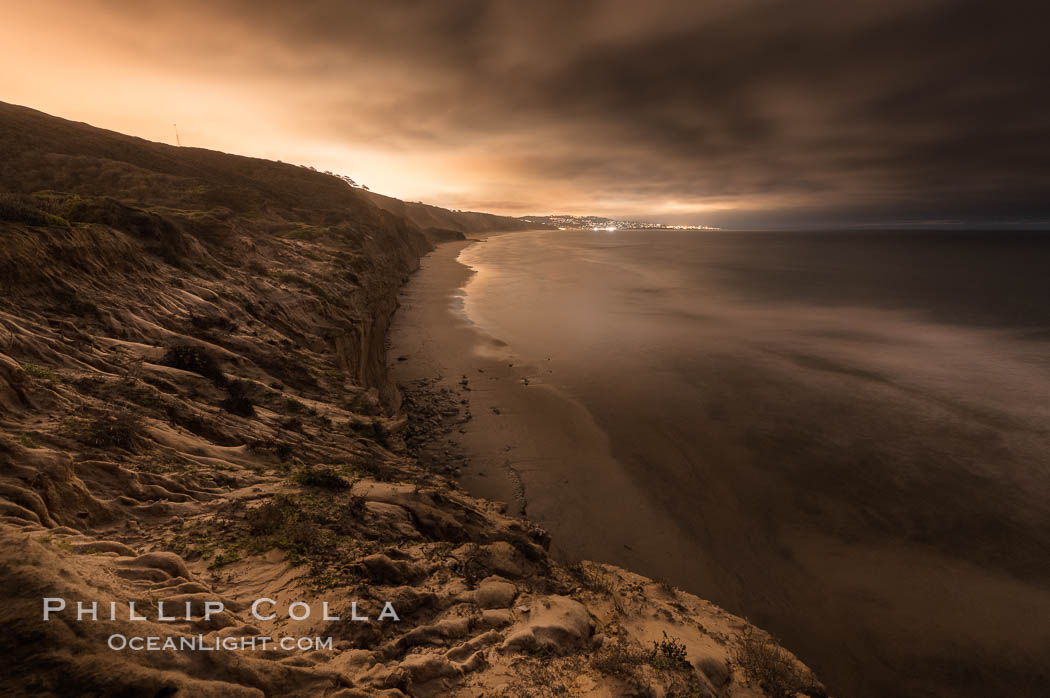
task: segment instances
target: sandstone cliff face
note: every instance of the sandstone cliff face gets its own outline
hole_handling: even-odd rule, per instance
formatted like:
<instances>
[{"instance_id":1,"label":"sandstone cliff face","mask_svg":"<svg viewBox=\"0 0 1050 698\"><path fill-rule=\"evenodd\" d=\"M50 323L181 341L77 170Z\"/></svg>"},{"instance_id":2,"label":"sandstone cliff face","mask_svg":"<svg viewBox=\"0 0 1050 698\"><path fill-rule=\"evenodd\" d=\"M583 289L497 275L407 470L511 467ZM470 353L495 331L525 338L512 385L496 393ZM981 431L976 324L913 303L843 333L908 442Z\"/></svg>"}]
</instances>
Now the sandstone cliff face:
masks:
<instances>
[{"instance_id":1,"label":"sandstone cliff face","mask_svg":"<svg viewBox=\"0 0 1050 698\"><path fill-rule=\"evenodd\" d=\"M6 220L11 242L0 260L4 289L12 299L23 293L73 298L104 286L107 278L122 271L135 276L121 292L133 291L138 283L162 292L187 272L245 285L239 295L254 297L271 307L255 311L268 313L295 338L312 341L314 350L332 352L340 368L361 385L379 387L385 379L383 341L389 316L396 306L396 290L430 245L420 227L380 209L340 179L293 165L152 143L50 117L28 109L0 104L0 191L0 220ZM31 225L43 223L42 232Z\"/></svg>"},{"instance_id":2,"label":"sandstone cliff face","mask_svg":"<svg viewBox=\"0 0 1050 698\"><path fill-rule=\"evenodd\" d=\"M288 165L156 145L0 104L0 462L0 687L5 695L760 695L819 694L819 685L796 660L747 623L687 594L614 568L587 563L563 568L549 557L545 532L461 491L453 482L421 466L403 440L407 419L385 379L384 337L398 288L430 245L418 225L378 208L336 179ZM332 637L332 645L305 649L139 651L109 646L114 635L190 639L208 645L258 636ZM261 620L250 613L253 599L273 598L279 616ZM76 601L101 604L100 621L76 617ZM43 598L66 599L67 609L44 621ZM285 610L296 601L311 607L310 618L291 620ZM377 619L386 600L396 609L399 621ZM454 406L441 412L446 422L464 418ZM147 620L129 620L131 601ZM369 622L352 620L354 603Z\"/></svg>"}]
</instances>

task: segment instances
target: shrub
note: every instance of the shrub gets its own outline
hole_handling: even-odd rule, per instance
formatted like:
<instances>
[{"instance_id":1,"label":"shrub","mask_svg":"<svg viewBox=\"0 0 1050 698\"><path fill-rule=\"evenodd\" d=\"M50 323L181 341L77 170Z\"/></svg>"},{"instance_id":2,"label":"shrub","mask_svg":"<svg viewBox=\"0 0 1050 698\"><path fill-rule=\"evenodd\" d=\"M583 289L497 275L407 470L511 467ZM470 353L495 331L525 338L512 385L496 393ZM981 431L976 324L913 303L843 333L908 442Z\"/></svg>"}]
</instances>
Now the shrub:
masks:
<instances>
[{"instance_id":1,"label":"shrub","mask_svg":"<svg viewBox=\"0 0 1050 698\"><path fill-rule=\"evenodd\" d=\"M297 417L283 418L279 423L279 427L282 429L299 433L303 433L304 427L302 420Z\"/></svg>"},{"instance_id":2,"label":"shrub","mask_svg":"<svg viewBox=\"0 0 1050 698\"><path fill-rule=\"evenodd\" d=\"M126 378L122 381L105 385L104 390L105 395L124 399L143 408L161 410L166 408L167 404L161 395L157 390L135 383L131 378Z\"/></svg>"},{"instance_id":3,"label":"shrub","mask_svg":"<svg viewBox=\"0 0 1050 698\"><path fill-rule=\"evenodd\" d=\"M286 523L277 541L278 547L300 555L306 555L320 551L323 546L324 536L323 530L314 522L299 519L295 519Z\"/></svg>"},{"instance_id":4,"label":"shrub","mask_svg":"<svg viewBox=\"0 0 1050 698\"><path fill-rule=\"evenodd\" d=\"M294 398L285 398L284 405L286 412L293 415L311 415L317 412L300 401Z\"/></svg>"},{"instance_id":5,"label":"shrub","mask_svg":"<svg viewBox=\"0 0 1050 698\"><path fill-rule=\"evenodd\" d=\"M71 224L65 219L40 209L38 204L31 196L3 193L0 196L0 220L23 223L30 225L53 226L69 228Z\"/></svg>"},{"instance_id":6,"label":"shrub","mask_svg":"<svg viewBox=\"0 0 1050 698\"><path fill-rule=\"evenodd\" d=\"M337 429L346 435L352 438L370 438L380 440L382 435L379 425L373 421L366 421L356 418L351 419L337 425Z\"/></svg>"},{"instance_id":7,"label":"shrub","mask_svg":"<svg viewBox=\"0 0 1050 698\"><path fill-rule=\"evenodd\" d=\"M141 418L133 412L125 410L115 413L110 413L101 415L91 422L84 433L84 437L88 444L102 448L117 448L127 450L133 450L140 439L143 429Z\"/></svg>"},{"instance_id":8,"label":"shrub","mask_svg":"<svg viewBox=\"0 0 1050 698\"><path fill-rule=\"evenodd\" d=\"M596 593L607 594L611 592L612 588L609 582L603 574L597 569L589 569L583 562L575 561L567 564L566 569L572 577L586 589Z\"/></svg>"},{"instance_id":9,"label":"shrub","mask_svg":"<svg viewBox=\"0 0 1050 698\"><path fill-rule=\"evenodd\" d=\"M297 473L295 478L298 483L305 486L314 487L331 490L344 490L350 488L350 483L332 468L326 467L307 467Z\"/></svg>"},{"instance_id":10,"label":"shrub","mask_svg":"<svg viewBox=\"0 0 1050 698\"><path fill-rule=\"evenodd\" d=\"M23 370L29 375L33 377L51 382L60 382L60 377L52 371L36 364L27 362L22 365Z\"/></svg>"},{"instance_id":11,"label":"shrub","mask_svg":"<svg viewBox=\"0 0 1050 698\"><path fill-rule=\"evenodd\" d=\"M281 462L285 462L289 460L294 453L293 447L290 443L270 438L271 439L259 439L249 442L248 449L254 453L262 453L269 452L275 454Z\"/></svg>"},{"instance_id":12,"label":"shrub","mask_svg":"<svg viewBox=\"0 0 1050 698\"><path fill-rule=\"evenodd\" d=\"M237 561L241 559L241 553L235 548L230 548L215 556L207 568L210 570L214 570Z\"/></svg>"},{"instance_id":13,"label":"shrub","mask_svg":"<svg viewBox=\"0 0 1050 698\"><path fill-rule=\"evenodd\" d=\"M292 284L299 283L305 283L306 278L295 272L282 270L277 273L277 278L283 282Z\"/></svg>"},{"instance_id":14,"label":"shrub","mask_svg":"<svg viewBox=\"0 0 1050 698\"><path fill-rule=\"evenodd\" d=\"M82 298L72 291L66 290L56 294L56 310L61 313L73 315L79 317L97 316L99 311L97 304L91 300L87 300Z\"/></svg>"},{"instance_id":15,"label":"shrub","mask_svg":"<svg viewBox=\"0 0 1050 698\"><path fill-rule=\"evenodd\" d=\"M165 409L169 422L182 427L194 434L221 446L236 446L242 441L216 427L216 420L207 418L201 413L182 409L176 405L167 405Z\"/></svg>"},{"instance_id":16,"label":"shrub","mask_svg":"<svg viewBox=\"0 0 1050 698\"><path fill-rule=\"evenodd\" d=\"M679 639L668 637L665 630L662 641L654 642L648 656L649 662L654 668L663 669L692 669L687 657L687 648Z\"/></svg>"},{"instance_id":17,"label":"shrub","mask_svg":"<svg viewBox=\"0 0 1050 698\"><path fill-rule=\"evenodd\" d=\"M24 447L30 449L35 449L40 448L39 444L35 440L30 434L19 434L15 436L15 440Z\"/></svg>"},{"instance_id":18,"label":"shrub","mask_svg":"<svg viewBox=\"0 0 1050 698\"><path fill-rule=\"evenodd\" d=\"M360 477L367 477L379 481L385 481L389 479L390 473L387 467L375 460L368 459L355 462L346 462L341 466L343 471L348 474Z\"/></svg>"},{"instance_id":19,"label":"shrub","mask_svg":"<svg viewBox=\"0 0 1050 698\"><path fill-rule=\"evenodd\" d=\"M199 347L192 345L176 345L169 348L162 360L161 364L174 368L195 373L210 379L217 385L226 385L226 379L218 363L210 353Z\"/></svg>"},{"instance_id":20,"label":"shrub","mask_svg":"<svg viewBox=\"0 0 1050 698\"><path fill-rule=\"evenodd\" d=\"M595 670L604 675L616 677L634 684L638 679L638 666L643 660L642 651L632 649L621 637L615 644L610 642L604 643L599 651L591 660L591 665Z\"/></svg>"},{"instance_id":21,"label":"shrub","mask_svg":"<svg viewBox=\"0 0 1050 698\"><path fill-rule=\"evenodd\" d=\"M285 511L287 504L286 500L279 498L252 509L246 510L246 519L250 532L255 535L267 535L275 533L283 524L286 516Z\"/></svg>"},{"instance_id":22,"label":"shrub","mask_svg":"<svg viewBox=\"0 0 1050 698\"><path fill-rule=\"evenodd\" d=\"M367 509L366 505L367 501L365 497L360 495L351 495L344 508L343 512L345 516L354 519L359 519L366 513Z\"/></svg>"},{"instance_id":23,"label":"shrub","mask_svg":"<svg viewBox=\"0 0 1050 698\"><path fill-rule=\"evenodd\" d=\"M189 319L192 326L199 331L218 329L228 333L236 330L236 325L230 319L217 316L201 315L191 314Z\"/></svg>"},{"instance_id":24,"label":"shrub","mask_svg":"<svg viewBox=\"0 0 1050 698\"><path fill-rule=\"evenodd\" d=\"M252 261L247 264L248 271L257 276L267 277L270 276L270 270L266 265L258 261Z\"/></svg>"},{"instance_id":25,"label":"shrub","mask_svg":"<svg viewBox=\"0 0 1050 698\"><path fill-rule=\"evenodd\" d=\"M298 502L285 495L279 495L272 500L246 512L246 520L250 534L262 540L255 545L275 546L296 555L307 555L322 552L328 544L329 540L324 530L314 522L305 518Z\"/></svg>"},{"instance_id":26,"label":"shrub","mask_svg":"<svg viewBox=\"0 0 1050 698\"><path fill-rule=\"evenodd\" d=\"M756 682L771 698L787 698L798 693L817 694L813 681L805 675L796 662L783 650L769 639L757 636L749 626L744 632L741 638L731 650L731 657L742 669L747 680Z\"/></svg>"},{"instance_id":27,"label":"shrub","mask_svg":"<svg viewBox=\"0 0 1050 698\"><path fill-rule=\"evenodd\" d=\"M227 386L227 390L228 396L220 402L220 407L230 413L244 417L253 417L255 414L254 405L248 394L252 386L248 381L239 380L231 382Z\"/></svg>"}]
</instances>

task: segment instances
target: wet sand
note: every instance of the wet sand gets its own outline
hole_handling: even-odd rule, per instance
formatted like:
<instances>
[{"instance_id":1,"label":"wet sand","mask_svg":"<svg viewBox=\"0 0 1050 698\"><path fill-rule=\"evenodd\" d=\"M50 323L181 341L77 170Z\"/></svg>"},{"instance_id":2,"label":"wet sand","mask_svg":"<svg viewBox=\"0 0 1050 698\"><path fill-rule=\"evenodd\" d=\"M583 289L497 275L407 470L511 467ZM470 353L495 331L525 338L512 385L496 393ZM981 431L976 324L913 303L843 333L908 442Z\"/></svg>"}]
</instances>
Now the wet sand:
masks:
<instances>
[{"instance_id":1,"label":"wet sand","mask_svg":"<svg viewBox=\"0 0 1050 698\"><path fill-rule=\"evenodd\" d=\"M440 376L449 388L460 388L465 375L473 418L458 439L472 459L459 481L474 494L505 502L551 531L555 554L620 564L702 595L774 632L822 676L837 695L1037 695L1050 673L1050 623L1050 597L1045 582L1045 561L1032 560L1033 573L1015 575L953 555L952 548L989 550L1022 559L1027 551L1010 551L1010 533L988 530L989 540L972 537L992 516L978 500L987 484L936 471L926 478L944 499L927 516L964 520L969 507L974 522L933 546L917 536L896 535L926 503L921 488L900 486L863 459L886 453L865 443L865 419L884 429L899 418L878 401L901 402L888 385L885 396L844 409L828 396L849 389L855 377L877 385L879 376L851 375L826 359L789 354L785 361L819 371L819 380L804 389L770 368L713 353L697 373L719 379L683 387L676 376L625 371L616 380L581 388L578 399L564 391L557 337L544 337L550 356L531 348L532 363L524 362L511 347L472 324L464 311L464 290L473 273L456 259L470 243L446 243L423 260L421 269L406 287L390 334L391 348L392 374L399 381ZM857 471L845 476L819 451L774 473L763 463L813 446L798 434L799 423L771 422L763 406L775 404L790 413L793 405L824 410L826 422L862 435L850 447L860 455ZM703 411L674 410L683 390L706 397ZM945 431L948 449L983 451L986 447ZM911 456L907 425L902 425L901 463ZM859 508L852 503L866 498L886 501ZM845 439L831 427L820 439ZM1044 473L1033 471L1033 485L1043 482ZM989 502L1001 495L986 489ZM632 403L623 396L648 396ZM687 445L705 444L700 453Z\"/></svg>"}]
</instances>

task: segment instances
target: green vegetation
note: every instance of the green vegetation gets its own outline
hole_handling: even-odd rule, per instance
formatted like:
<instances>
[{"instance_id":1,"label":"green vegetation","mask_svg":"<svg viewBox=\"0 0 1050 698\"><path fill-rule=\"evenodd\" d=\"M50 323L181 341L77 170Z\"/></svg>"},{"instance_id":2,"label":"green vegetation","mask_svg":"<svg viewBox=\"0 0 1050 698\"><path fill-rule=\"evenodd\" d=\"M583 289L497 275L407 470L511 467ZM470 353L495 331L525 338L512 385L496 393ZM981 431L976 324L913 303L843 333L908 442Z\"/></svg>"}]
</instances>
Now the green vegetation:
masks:
<instances>
[{"instance_id":1,"label":"green vegetation","mask_svg":"<svg viewBox=\"0 0 1050 698\"><path fill-rule=\"evenodd\" d=\"M22 369L29 375L35 378L52 382L61 382L61 377L54 372L46 368L40 366L36 364L27 362L22 365Z\"/></svg>"},{"instance_id":2,"label":"green vegetation","mask_svg":"<svg viewBox=\"0 0 1050 698\"><path fill-rule=\"evenodd\" d=\"M68 416L63 419L62 424L62 431L65 435L78 438L86 433L87 423L82 420L72 416Z\"/></svg>"},{"instance_id":3,"label":"green vegetation","mask_svg":"<svg viewBox=\"0 0 1050 698\"><path fill-rule=\"evenodd\" d=\"M169 543L172 551L188 559L207 558L212 557L220 544L220 540L215 533L215 527L208 522L197 520L190 524Z\"/></svg>"},{"instance_id":4,"label":"green vegetation","mask_svg":"<svg viewBox=\"0 0 1050 698\"><path fill-rule=\"evenodd\" d=\"M214 557L208 567L209 570L217 569L237 561L242 558L240 551L235 547L233 548L229 548L218 554Z\"/></svg>"},{"instance_id":5,"label":"green vegetation","mask_svg":"<svg viewBox=\"0 0 1050 698\"><path fill-rule=\"evenodd\" d=\"M17 442L24 447L30 449L37 449L41 447L30 434L19 434L14 437L16 442Z\"/></svg>"},{"instance_id":6,"label":"green vegetation","mask_svg":"<svg viewBox=\"0 0 1050 698\"><path fill-rule=\"evenodd\" d=\"M248 510L245 518L251 538L250 546L258 551L274 547L287 551L292 559L297 562L326 551L333 543L331 534L308 517L303 510L300 502L286 495L279 495L272 500L256 508Z\"/></svg>"},{"instance_id":7,"label":"green vegetation","mask_svg":"<svg viewBox=\"0 0 1050 698\"><path fill-rule=\"evenodd\" d=\"M338 368L332 367L321 369L321 373L327 377L331 378L336 381L342 382L346 380L346 375L344 371Z\"/></svg>"},{"instance_id":8,"label":"green vegetation","mask_svg":"<svg viewBox=\"0 0 1050 698\"><path fill-rule=\"evenodd\" d=\"M59 538L51 538L48 542L54 547L66 553L72 553L72 544L68 537L63 537Z\"/></svg>"},{"instance_id":9,"label":"green vegetation","mask_svg":"<svg viewBox=\"0 0 1050 698\"><path fill-rule=\"evenodd\" d=\"M362 459L355 462L345 462L340 466L343 473L349 476L356 477L366 477L378 481L385 481L391 477L387 467L372 459Z\"/></svg>"}]
</instances>

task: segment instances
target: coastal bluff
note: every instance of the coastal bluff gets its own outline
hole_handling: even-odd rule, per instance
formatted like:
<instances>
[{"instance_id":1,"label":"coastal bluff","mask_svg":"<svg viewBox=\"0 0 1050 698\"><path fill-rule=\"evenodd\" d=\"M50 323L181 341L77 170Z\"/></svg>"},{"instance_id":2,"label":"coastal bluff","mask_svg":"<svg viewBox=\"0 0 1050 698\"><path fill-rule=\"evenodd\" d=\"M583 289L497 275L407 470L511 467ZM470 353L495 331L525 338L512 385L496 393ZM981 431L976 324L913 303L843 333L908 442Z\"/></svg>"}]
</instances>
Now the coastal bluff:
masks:
<instances>
[{"instance_id":1,"label":"coastal bluff","mask_svg":"<svg viewBox=\"0 0 1050 698\"><path fill-rule=\"evenodd\" d=\"M436 463L419 461L417 446L470 416L468 405L425 394L405 405L387 376L386 333L400 287L436 242L489 229L521 229L522 221L400 202L352 187L340 177L285 163L154 143L0 103L0 584L0 690L4 695L303 696L825 696L814 674L764 631L691 594L608 564L556 561L546 532L495 503L471 497ZM311 645L245 647L258 638L328 639Z\"/></svg>"}]
</instances>

